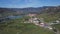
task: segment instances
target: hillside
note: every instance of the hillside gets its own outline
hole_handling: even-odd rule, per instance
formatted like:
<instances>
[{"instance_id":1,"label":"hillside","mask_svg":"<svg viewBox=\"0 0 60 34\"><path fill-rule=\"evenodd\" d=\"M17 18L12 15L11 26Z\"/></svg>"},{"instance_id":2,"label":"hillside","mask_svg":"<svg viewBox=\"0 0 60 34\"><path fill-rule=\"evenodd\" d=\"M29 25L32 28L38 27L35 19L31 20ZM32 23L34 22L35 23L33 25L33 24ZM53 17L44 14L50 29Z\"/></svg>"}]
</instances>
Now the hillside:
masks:
<instances>
[{"instance_id":1,"label":"hillside","mask_svg":"<svg viewBox=\"0 0 60 34\"><path fill-rule=\"evenodd\" d=\"M56 19L60 18L59 14L60 16L60 6L44 6L45 7L32 8L34 7L24 8L0 8L0 17L3 16L7 16L12 15L16 16L17 15L25 15L31 13L39 14L40 16L37 17L41 17L46 18L44 19L50 18L50 20L48 19L49 21L52 20L54 20L51 18L54 18L55 21Z\"/></svg>"},{"instance_id":2,"label":"hillside","mask_svg":"<svg viewBox=\"0 0 60 34\"><path fill-rule=\"evenodd\" d=\"M23 23L23 19L22 18L18 19L10 20L4 23L5 24L0 24L0 34L55 34L53 32L47 29L42 28L33 24L29 23Z\"/></svg>"},{"instance_id":3,"label":"hillside","mask_svg":"<svg viewBox=\"0 0 60 34\"><path fill-rule=\"evenodd\" d=\"M42 17L46 20L44 21L50 22L48 21L60 20L60 7L52 7L46 8L45 6L45 10L44 8L40 13L40 17Z\"/></svg>"},{"instance_id":4,"label":"hillside","mask_svg":"<svg viewBox=\"0 0 60 34\"><path fill-rule=\"evenodd\" d=\"M17 16L17 15L20 16L20 15L25 15L31 13L39 14L35 17L44 18L44 21L48 23L48 22L54 21L54 20L59 20L60 19L60 6L44 6L45 7L33 8L31 7L31 8L0 8L0 17L6 17L6 16L11 16L12 15L12 16ZM8 19L2 23L0 23L0 34L54 34L53 32L47 29L42 28L33 24L28 23L26 24L26 23L23 23L24 21L23 22L24 18L27 18L27 17L24 17L24 18L18 18L18 19ZM58 28L60 30L59 28L60 28L59 26L60 26L60 24L59 25L54 25L54 27ZM29 18L29 17L28 17ZM8 21L7 21L8 20Z\"/></svg>"}]
</instances>

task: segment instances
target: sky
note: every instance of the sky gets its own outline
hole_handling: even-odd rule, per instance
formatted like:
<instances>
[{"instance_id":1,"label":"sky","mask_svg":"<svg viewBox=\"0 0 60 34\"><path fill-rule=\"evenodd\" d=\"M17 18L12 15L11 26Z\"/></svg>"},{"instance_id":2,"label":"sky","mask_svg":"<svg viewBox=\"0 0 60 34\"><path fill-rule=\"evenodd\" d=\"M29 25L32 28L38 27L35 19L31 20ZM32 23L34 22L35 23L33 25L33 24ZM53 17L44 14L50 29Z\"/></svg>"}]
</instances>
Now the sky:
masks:
<instances>
[{"instance_id":1,"label":"sky","mask_svg":"<svg viewBox=\"0 0 60 34\"><path fill-rule=\"evenodd\" d=\"M0 0L0 7L13 8L21 8L32 7L36 7L49 6L59 6L60 4L60 0Z\"/></svg>"}]
</instances>

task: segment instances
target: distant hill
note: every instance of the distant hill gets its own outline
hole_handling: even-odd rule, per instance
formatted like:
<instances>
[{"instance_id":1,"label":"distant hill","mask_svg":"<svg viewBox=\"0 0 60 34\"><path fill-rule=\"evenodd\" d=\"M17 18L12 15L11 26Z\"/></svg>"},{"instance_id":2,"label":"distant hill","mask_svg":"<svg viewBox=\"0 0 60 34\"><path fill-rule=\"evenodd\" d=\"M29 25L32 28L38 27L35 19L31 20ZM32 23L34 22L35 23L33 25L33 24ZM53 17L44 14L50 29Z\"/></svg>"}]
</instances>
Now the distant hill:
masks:
<instances>
[{"instance_id":1,"label":"distant hill","mask_svg":"<svg viewBox=\"0 0 60 34\"><path fill-rule=\"evenodd\" d=\"M48 15L60 14L60 6L44 6L45 7L32 8L34 7L26 8L0 8L0 16L1 14L4 15L20 15L32 13L43 14L50 14Z\"/></svg>"}]
</instances>

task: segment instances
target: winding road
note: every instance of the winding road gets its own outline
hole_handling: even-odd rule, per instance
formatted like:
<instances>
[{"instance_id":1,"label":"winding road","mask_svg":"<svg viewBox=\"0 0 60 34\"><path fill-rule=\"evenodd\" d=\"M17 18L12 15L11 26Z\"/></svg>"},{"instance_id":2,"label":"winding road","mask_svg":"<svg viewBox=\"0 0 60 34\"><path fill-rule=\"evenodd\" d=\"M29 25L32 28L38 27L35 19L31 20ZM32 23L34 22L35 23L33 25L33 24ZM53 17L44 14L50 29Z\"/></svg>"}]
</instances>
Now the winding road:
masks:
<instances>
[{"instance_id":1,"label":"winding road","mask_svg":"<svg viewBox=\"0 0 60 34\"><path fill-rule=\"evenodd\" d=\"M54 31L55 34L60 34L60 31L57 28L55 28L56 31L53 30L53 29L50 30ZM49 29L48 27L52 28L52 26L51 25L54 25L50 23L47 23L47 26L44 26L44 28L48 28ZM41 27L40 24L37 24L35 23L35 25L40 26ZM55 23L54 23L55 24ZM57 23L56 23L57 24Z\"/></svg>"}]
</instances>

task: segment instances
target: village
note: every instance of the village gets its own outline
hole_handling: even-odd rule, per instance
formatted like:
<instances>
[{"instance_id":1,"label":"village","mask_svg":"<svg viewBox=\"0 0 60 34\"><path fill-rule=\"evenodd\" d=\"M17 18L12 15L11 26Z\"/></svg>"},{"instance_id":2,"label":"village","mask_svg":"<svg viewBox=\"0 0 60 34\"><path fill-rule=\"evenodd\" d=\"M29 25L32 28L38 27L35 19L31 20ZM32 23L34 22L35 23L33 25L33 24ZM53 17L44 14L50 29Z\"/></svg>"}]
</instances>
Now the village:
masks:
<instances>
[{"instance_id":1,"label":"village","mask_svg":"<svg viewBox=\"0 0 60 34\"><path fill-rule=\"evenodd\" d=\"M59 30L54 27L53 27L50 25L60 24L60 21L59 20L55 20L57 21L46 23L48 22L44 22L44 18L38 18L37 19L36 14L29 14L28 16L32 17L29 19L25 19L27 20L23 23L32 23L40 27L41 27L51 30L56 34L59 34L60 32Z\"/></svg>"}]
</instances>

